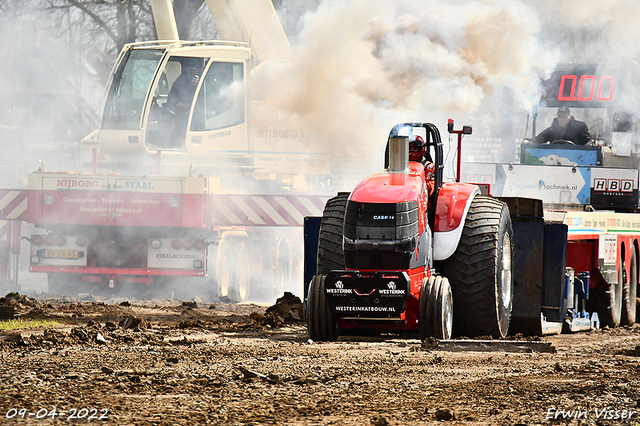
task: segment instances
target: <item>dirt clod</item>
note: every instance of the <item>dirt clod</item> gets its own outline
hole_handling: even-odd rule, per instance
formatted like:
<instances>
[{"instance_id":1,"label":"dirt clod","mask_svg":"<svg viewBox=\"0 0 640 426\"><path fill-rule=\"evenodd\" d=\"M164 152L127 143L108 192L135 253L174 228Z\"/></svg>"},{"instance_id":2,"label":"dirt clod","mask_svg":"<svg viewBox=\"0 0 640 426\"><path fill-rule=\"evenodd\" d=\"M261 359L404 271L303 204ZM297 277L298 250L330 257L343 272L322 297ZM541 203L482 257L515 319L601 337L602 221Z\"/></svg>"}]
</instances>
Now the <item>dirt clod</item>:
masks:
<instances>
[{"instance_id":1,"label":"dirt clod","mask_svg":"<svg viewBox=\"0 0 640 426\"><path fill-rule=\"evenodd\" d=\"M142 318L133 316L127 316L119 322L119 326L124 329L145 329L149 327L147 321Z\"/></svg>"},{"instance_id":2,"label":"dirt clod","mask_svg":"<svg viewBox=\"0 0 640 426\"><path fill-rule=\"evenodd\" d=\"M285 292L283 296L277 299L275 304L266 310L266 317L273 313L273 316L282 318L283 322L287 323L304 320L302 313L303 311L303 306L300 298L289 292Z\"/></svg>"},{"instance_id":3,"label":"dirt clod","mask_svg":"<svg viewBox=\"0 0 640 426\"><path fill-rule=\"evenodd\" d=\"M196 309L197 307L197 302L195 301L183 301L182 304L183 307L187 307L192 309Z\"/></svg>"},{"instance_id":4,"label":"dirt clod","mask_svg":"<svg viewBox=\"0 0 640 426\"><path fill-rule=\"evenodd\" d=\"M454 417L453 413L448 409L446 408L437 408L435 414L435 419L439 421L448 421L453 419Z\"/></svg>"},{"instance_id":5,"label":"dirt clod","mask_svg":"<svg viewBox=\"0 0 640 426\"><path fill-rule=\"evenodd\" d=\"M380 417L376 419L371 423L375 426L389 426L389 424L388 420L384 417Z\"/></svg>"}]
</instances>

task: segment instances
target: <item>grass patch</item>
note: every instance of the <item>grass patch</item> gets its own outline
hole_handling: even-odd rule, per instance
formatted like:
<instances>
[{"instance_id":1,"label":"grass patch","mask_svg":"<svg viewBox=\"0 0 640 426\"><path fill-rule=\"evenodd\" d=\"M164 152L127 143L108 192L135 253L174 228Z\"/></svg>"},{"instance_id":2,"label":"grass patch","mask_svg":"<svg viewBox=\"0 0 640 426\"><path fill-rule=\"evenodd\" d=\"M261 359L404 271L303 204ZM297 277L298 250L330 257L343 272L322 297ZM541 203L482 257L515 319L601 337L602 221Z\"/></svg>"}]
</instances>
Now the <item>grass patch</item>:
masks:
<instances>
[{"instance_id":1,"label":"grass patch","mask_svg":"<svg viewBox=\"0 0 640 426\"><path fill-rule=\"evenodd\" d=\"M0 320L0 331L14 330L36 328L47 327L59 324L59 322L53 320L39 319L12 319L8 320Z\"/></svg>"}]
</instances>

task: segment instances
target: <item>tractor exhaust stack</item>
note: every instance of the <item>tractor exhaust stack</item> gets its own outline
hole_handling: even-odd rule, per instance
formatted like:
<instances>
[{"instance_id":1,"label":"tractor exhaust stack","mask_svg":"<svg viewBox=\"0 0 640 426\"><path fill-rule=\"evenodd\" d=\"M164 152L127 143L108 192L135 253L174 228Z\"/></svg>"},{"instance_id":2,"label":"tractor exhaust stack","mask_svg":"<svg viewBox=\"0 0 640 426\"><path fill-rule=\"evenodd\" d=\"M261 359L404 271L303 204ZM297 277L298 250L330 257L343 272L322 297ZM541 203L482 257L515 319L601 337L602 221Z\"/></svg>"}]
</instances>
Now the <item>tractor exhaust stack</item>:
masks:
<instances>
[{"instance_id":1,"label":"tractor exhaust stack","mask_svg":"<svg viewBox=\"0 0 640 426\"><path fill-rule=\"evenodd\" d=\"M409 166L409 140L408 136L395 136L390 138L389 143L389 173L407 173Z\"/></svg>"}]
</instances>

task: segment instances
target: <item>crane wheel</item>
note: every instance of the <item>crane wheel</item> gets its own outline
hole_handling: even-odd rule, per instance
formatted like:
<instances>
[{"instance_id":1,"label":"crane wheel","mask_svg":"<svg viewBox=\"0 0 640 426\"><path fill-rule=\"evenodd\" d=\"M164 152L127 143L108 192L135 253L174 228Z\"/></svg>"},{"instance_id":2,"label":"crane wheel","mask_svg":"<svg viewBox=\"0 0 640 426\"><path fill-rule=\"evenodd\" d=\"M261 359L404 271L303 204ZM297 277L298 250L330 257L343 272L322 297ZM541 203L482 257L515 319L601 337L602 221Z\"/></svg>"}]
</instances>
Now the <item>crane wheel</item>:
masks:
<instances>
[{"instance_id":1,"label":"crane wheel","mask_svg":"<svg viewBox=\"0 0 640 426\"><path fill-rule=\"evenodd\" d=\"M317 270L317 274L326 274L334 270L345 270L345 264L344 253L342 245L344 221L346 206L350 193L341 192L326 202L320 227L318 247Z\"/></svg>"},{"instance_id":2,"label":"crane wheel","mask_svg":"<svg viewBox=\"0 0 640 426\"><path fill-rule=\"evenodd\" d=\"M308 289L307 300L306 299L307 307L307 325L309 338L314 341L335 341L338 336L338 326L335 320L335 316L331 314L328 308L325 293L325 287L324 283L326 275L315 275L312 279Z\"/></svg>"},{"instance_id":3,"label":"crane wheel","mask_svg":"<svg viewBox=\"0 0 640 426\"><path fill-rule=\"evenodd\" d=\"M511 219L507 205L499 200L488 196L477 195L472 201L466 218L462 234L457 248L453 255L441 263L441 271L450 281L453 294L453 330L455 335L472 337L489 335L497 338L506 337L508 330L511 316L513 296L512 258L513 246L513 232Z\"/></svg>"},{"instance_id":4,"label":"crane wheel","mask_svg":"<svg viewBox=\"0 0 640 426\"><path fill-rule=\"evenodd\" d=\"M448 279L440 276L432 276L425 280L421 289L419 303L420 303L419 320L419 335L421 340L430 337L447 340L451 338L453 325L453 301L451 288Z\"/></svg>"},{"instance_id":5,"label":"crane wheel","mask_svg":"<svg viewBox=\"0 0 640 426\"><path fill-rule=\"evenodd\" d=\"M62 274L58 273L54 274L47 274L48 290L48 294L63 295L76 295L82 292L90 292L93 294L98 294L95 288L84 286L82 280L78 275L70 274Z\"/></svg>"},{"instance_id":6,"label":"crane wheel","mask_svg":"<svg viewBox=\"0 0 640 426\"><path fill-rule=\"evenodd\" d=\"M249 241L243 238L232 237L223 239L219 246L216 264L216 281L217 295L219 300L224 301L245 302L251 297L251 278Z\"/></svg>"},{"instance_id":7,"label":"crane wheel","mask_svg":"<svg viewBox=\"0 0 640 426\"><path fill-rule=\"evenodd\" d=\"M72 294L71 284L68 276L60 274L47 274L48 290L48 294L55 295L68 295Z\"/></svg>"},{"instance_id":8,"label":"crane wheel","mask_svg":"<svg viewBox=\"0 0 640 426\"><path fill-rule=\"evenodd\" d=\"M241 240L236 244L235 275L235 285L232 289L232 299L241 302L248 301L251 295L251 275L249 246L247 242Z\"/></svg>"},{"instance_id":9,"label":"crane wheel","mask_svg":"<svg viewBox=\"0 0 640 426\"><path fill-rule=\"evenodd\" d=\"M285 290L291 286L290 282L292 277L289 245L285 241L281 241L277 248L276 255L275 280L271 292L268 297L275 300L283 295Z\"/></svg>"},{"instance_id":10,"label":"crane wheel","mask_svg":"<svg viewBox=\"0 0 640 426\"><path fill-rule=\"evenodd\" d=\"M621 324L626 325L633 325L636 321L637 299L638 275L638 270L637 249L634 244L631 251L631 257L629 260L629 273L624 283L623 290L621 320Z\"/></svg>"},{"instance_id":11,"label":"crane wheel","mask_svg":"<svg viewBox=\"0 0 640 426\"><path fill-rule=\"evenodd\" d=\"M218 254L216 264L217 279L216 280L216 295L219 300L225 301L230 299L233 276L233 270L232 263L233 255L231 252L231 246L228 240L223 240L218 250Z\"/></svg>"}]
</instances>

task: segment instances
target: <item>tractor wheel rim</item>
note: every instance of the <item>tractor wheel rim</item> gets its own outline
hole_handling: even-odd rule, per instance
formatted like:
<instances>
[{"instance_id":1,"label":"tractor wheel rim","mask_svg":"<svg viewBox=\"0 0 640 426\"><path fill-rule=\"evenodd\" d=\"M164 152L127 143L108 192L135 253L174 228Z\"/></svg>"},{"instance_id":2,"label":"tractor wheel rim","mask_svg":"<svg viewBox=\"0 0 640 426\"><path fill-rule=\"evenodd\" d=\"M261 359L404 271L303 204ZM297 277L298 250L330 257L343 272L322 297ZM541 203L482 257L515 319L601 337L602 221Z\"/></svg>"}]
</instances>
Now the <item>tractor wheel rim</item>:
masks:
<instances>
[{"instance_id":1,"label":"tractor wheel rim","mask_svg":"<svg viewBox=\"0 0 640 426\"><path fill-rule=\"evenodd\" d=\"M443 305L445 310L444 315L444 328L443 326L444 336L442 336L446 339L450 339L452 335L453 327L453 306L452 295L450 291L446 291L445 298Z\"/></svg>"},{"instance_id":2,"label":"tractor wheel rim","mask_svg":"<svg viewBox=\"0 0 640 426\"><path fill-rule=\"evenodd\" d=\"M501 274L501 287L502 305L505 310L509 309L511 302L511 294L512 290L511 285L511 245L509 233L505 233L502 243L502 254L501 265L502 269Z\"/></svg>"}]
</instances>

